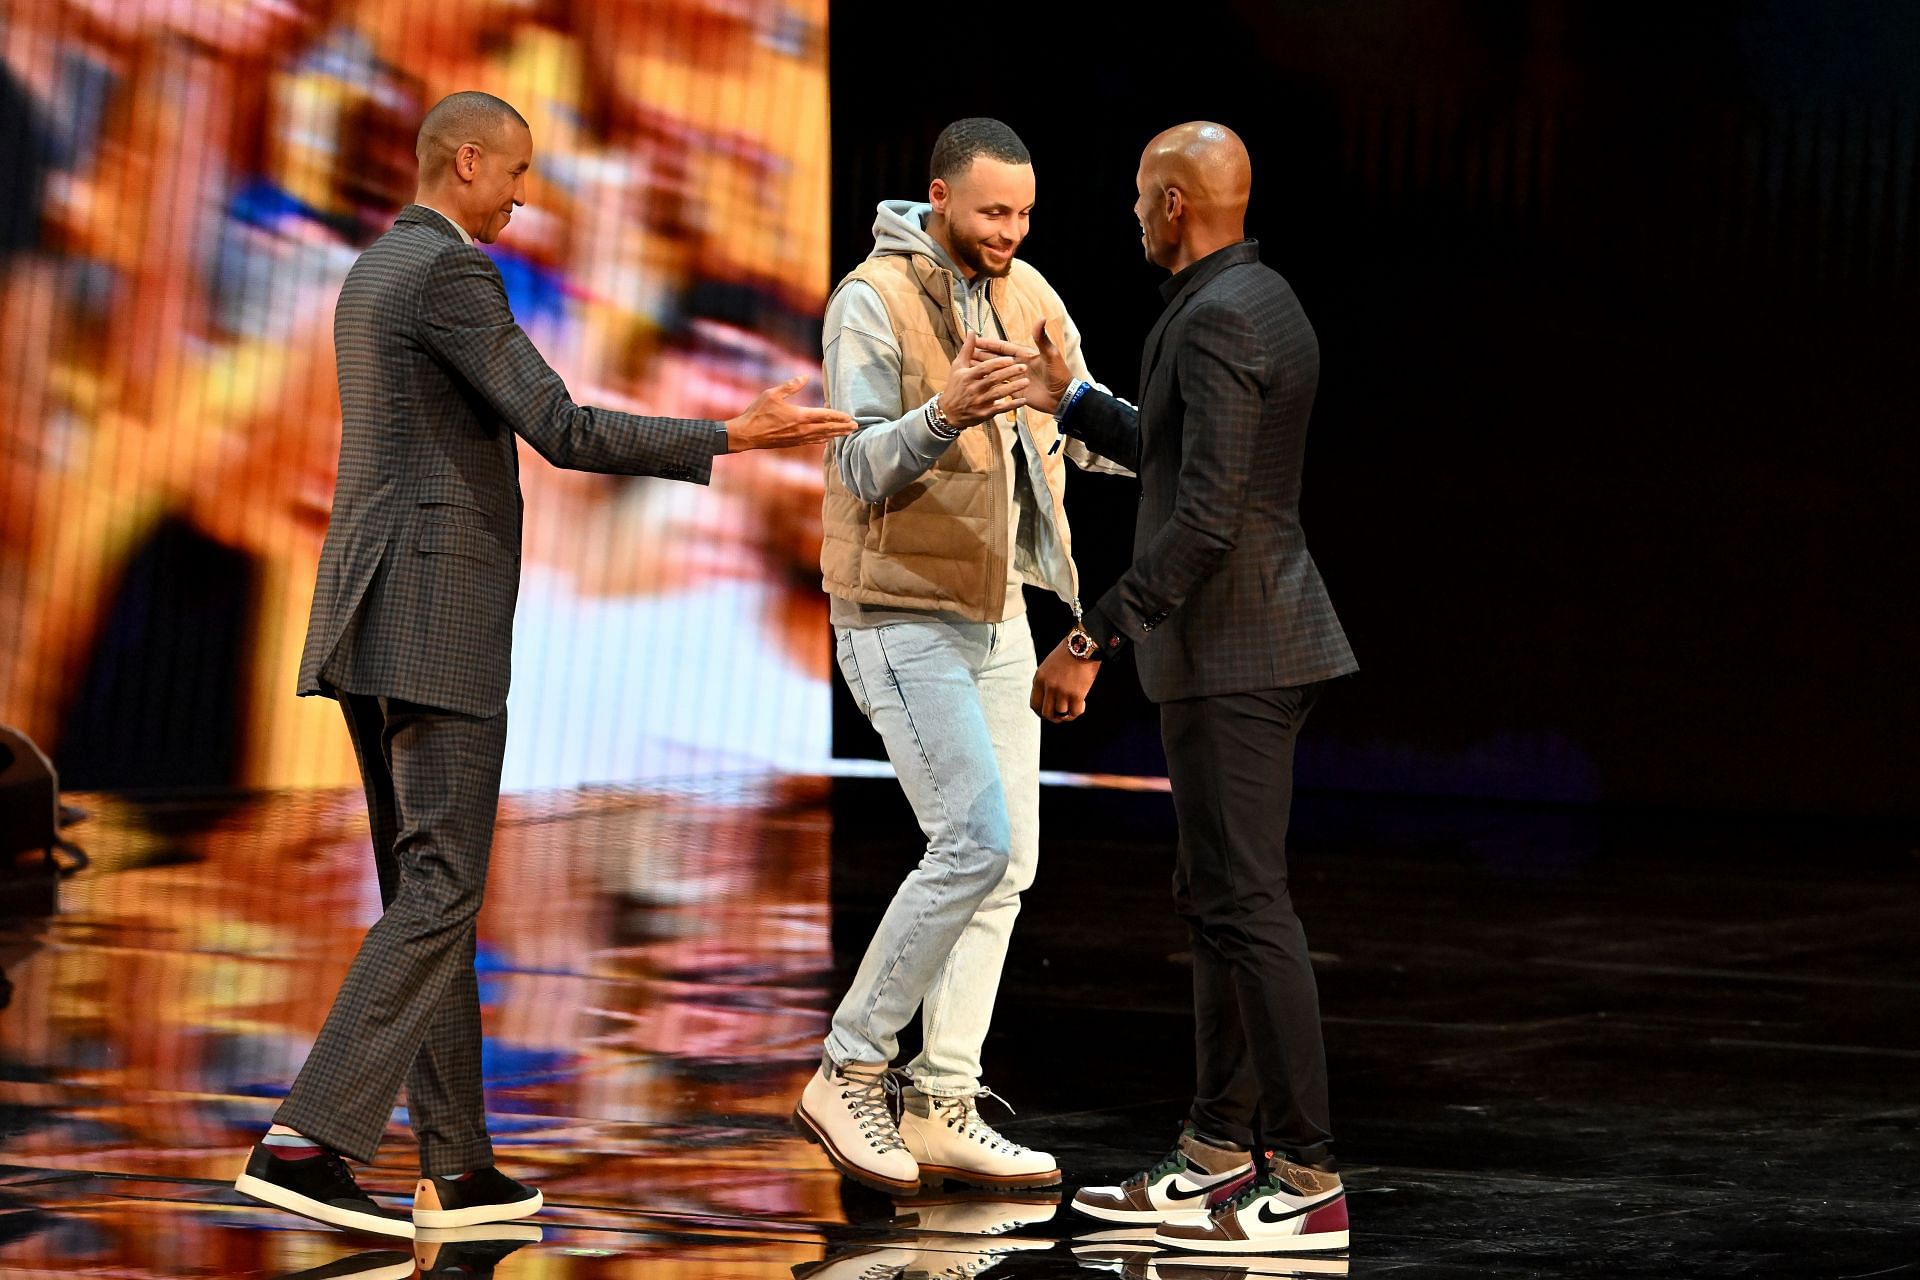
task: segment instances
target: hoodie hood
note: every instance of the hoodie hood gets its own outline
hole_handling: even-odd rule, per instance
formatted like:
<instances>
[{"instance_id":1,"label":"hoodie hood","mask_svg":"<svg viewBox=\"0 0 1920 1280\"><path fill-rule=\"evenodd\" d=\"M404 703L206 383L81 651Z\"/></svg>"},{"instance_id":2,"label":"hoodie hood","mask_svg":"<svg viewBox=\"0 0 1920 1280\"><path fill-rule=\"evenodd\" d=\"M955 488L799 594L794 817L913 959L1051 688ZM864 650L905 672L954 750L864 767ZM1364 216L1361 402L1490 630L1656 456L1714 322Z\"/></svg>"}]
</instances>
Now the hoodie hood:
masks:
<instances>
[{"instance_id":1,"label":"hoodie hood","mask_svg":"<svg viewBox=\"0 0 1920 1280\"><path fill-rule=\"evenodd\" d=\"M924 254L960 279L965 279L962 273L941 245L926 231L925 223L933 207L924 201L890 200L879 204L872 230L875 242L871 256Z\"/></svg>"}]
</instances>

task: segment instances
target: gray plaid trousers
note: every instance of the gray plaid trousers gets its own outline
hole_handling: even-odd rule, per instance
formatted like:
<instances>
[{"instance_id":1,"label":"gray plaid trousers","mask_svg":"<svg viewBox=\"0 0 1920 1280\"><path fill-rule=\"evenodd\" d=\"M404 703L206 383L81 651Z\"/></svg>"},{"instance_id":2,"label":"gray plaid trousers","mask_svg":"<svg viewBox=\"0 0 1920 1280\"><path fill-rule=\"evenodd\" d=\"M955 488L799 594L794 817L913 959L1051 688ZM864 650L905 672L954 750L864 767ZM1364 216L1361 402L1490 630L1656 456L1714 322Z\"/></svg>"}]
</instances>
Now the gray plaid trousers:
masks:
<instances>
[{"instance_id":1,"label":"gray plaid trousers","mask_svg":"<svg viewBox=\"0 0 1920 1280\"><path fill-rule=\"evenodd\" d=\"M365 786L384 913L368 932L303 1069L274 1120L352 1158L371 1161L404 1081L423 1173L453 1174L492 1163L481 1079L481 1022L474 962L476 926L487 874L507 727L505 710L481 719L392 699L343 693L341 701Z\"/></svg>"}]
</instances>

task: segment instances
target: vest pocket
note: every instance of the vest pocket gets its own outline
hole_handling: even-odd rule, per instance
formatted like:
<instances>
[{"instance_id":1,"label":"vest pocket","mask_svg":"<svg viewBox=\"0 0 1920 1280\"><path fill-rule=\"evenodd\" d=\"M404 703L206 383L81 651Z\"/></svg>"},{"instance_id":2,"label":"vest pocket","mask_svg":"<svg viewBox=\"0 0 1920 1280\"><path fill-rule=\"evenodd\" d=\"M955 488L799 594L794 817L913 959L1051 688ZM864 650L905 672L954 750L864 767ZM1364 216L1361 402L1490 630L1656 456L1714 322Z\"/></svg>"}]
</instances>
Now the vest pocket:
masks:
<instances>
[{"instance_id":1,"label":"vest pocket","mask_svg":"<svg viewBox=\"0 0 1920 1280\"><path fill-rule=\"evenodd\" d=\"M977 472L944 472L935 483L920 481L888 499L870 527L878 536L869 544L882 553L927 555L956 560L976 560L984 555L993 521L990 502L985 491L991 477Z\"/></svg>"}]
</instances>

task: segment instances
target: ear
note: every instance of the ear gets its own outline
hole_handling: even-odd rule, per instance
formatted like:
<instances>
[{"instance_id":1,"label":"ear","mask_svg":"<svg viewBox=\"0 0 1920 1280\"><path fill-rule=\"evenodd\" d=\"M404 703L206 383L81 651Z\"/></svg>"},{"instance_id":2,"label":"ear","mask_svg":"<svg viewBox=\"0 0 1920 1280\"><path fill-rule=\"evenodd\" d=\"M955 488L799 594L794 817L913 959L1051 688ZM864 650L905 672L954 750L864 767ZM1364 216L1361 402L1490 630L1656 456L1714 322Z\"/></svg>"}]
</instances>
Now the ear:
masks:
<instances>
[{"instance_id":1,"label":"ear","mask_svg":"<svg viewBox=\"0 0 1920 1280\"><path fill-rule=\"evenodd\" d=\"M950 196L950 189L944 179L936 178L931 181L929 189L929 201L936 211L944 213Z\"/></svg>"},{"instance_id":2,"label":"ear","mask_svg":"<svg viewBox=\"0 0 1920 1280\"><path fill-rule=\"evenodd\" d=\"M1163 198L1163 207L1165 216L1168 221L1177 220L1181 215L1184 208L1184 196L1178 187L1169 186L1165 190Z\"/></svg>"},{"instance_id":3,"label":"ear","mask_svg":"<svg viewBox=\"0 0 1920 1280\"><path fill-rule=\"evenodd\" d=\"M455 174L464 180L471 181L477 174L478 163L480 156L480 149L476 144L470 142L462 144L456 153L454 161Z\"/></svg>"}]
</instances>

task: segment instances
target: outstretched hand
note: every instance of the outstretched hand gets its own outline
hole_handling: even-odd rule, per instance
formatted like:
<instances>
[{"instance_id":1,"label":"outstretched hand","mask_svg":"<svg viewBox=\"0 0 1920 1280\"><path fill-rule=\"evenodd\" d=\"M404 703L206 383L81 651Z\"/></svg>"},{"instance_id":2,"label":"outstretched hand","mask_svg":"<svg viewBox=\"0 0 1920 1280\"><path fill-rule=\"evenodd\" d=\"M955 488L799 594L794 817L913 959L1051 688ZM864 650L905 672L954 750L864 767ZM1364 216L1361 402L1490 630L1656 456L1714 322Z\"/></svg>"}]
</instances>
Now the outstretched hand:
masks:
<instances>
[{"instance_id":1,"label":"outstretched hand","mask_svg":"<svg viewBox=\"0 0 1920 1280\"><path fill-rule=\"evenodd\" d=\"M797 375L784 383L762 392L743 413L725 422L729 454L759 449L777 449L815 443L852 434L856 424L848 414L832 409L789 405L786 400L807 384L806 375Z\"/></svg>"}]
</instances>

